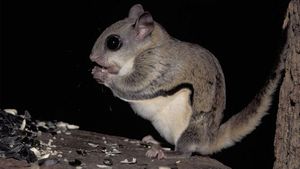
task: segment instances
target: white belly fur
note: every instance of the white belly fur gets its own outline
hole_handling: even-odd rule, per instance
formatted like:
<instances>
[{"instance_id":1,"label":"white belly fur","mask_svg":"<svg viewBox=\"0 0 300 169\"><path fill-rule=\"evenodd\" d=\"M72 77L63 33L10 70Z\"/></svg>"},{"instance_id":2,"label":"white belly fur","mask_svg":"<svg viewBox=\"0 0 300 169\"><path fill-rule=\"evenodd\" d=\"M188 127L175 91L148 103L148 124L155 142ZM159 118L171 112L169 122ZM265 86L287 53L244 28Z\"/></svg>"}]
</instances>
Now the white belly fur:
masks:
<instances>
[{"instance_id":1,"label":"white belly fur","mask_svg":"<svg viewBox=\"0 0 300 169\"><path fill-rule=\"evenodd\" d=\"M182 89L173 95L164 97L160 96L156 98L147 100L131 101L125 100L130 103L135 112L142 117L146 119L151 121L154 126L158 131L168 142L172 144L176 144L179 138L182 133L187 127L192 113L192 109L189 101L190 99L190 90L186 89Z\"/></svg>"}]
</instances>

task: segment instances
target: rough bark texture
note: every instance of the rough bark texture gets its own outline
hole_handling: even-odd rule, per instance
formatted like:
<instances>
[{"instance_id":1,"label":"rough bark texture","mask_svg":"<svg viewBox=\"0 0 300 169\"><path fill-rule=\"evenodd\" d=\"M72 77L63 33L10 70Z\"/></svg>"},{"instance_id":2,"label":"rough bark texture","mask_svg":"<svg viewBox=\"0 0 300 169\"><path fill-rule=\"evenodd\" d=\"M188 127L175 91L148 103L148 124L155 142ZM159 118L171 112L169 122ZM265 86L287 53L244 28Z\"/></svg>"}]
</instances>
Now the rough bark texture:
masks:
<instances>
[{"instance_id":1,"label":"rough bark texture","mask_svg":"<svg viewBox=\"0 0 300 169\"><path fill-rule=\"evenodd\" d=\"M288 6L287 13L284 24L284 29L286 26L287 32L287 36L286 47L283 52L283 55L286 55L285 74L282 85L280 89L279 98L278 114L277 115L276 132L274 146L275 144L275 154L276 160L274 164L274 169L300 169L300 0L292 0Z\"/></svg>"},{"instance_id":2,"label":"rough bark texture","mask_svg":"<svg viewBox=\"0 0 300 169\"><path fill-rule=\"evenodd\" d=\"M201 169L230 169L219 162L213 159L207 157L195 156L190 158L174 159L160 160L147 158L145 154L148 148L143 144L140 141L128 139L120 137L112 136L91 132L79 130L72 130L71 132L58 134L54 136L48 133L44 133L38 138L45 143L51 142L51 154L49 158L58 163L51 164L52 160L48 160L48 164L40 165L36 163L32 164L29 164L25 161L19 161L12 159L8 159L0 158L0 169L71 169L78 168L97 169L101 168L110 169L110 168L117 169L172 169L190 169L194 168ZM131 164L122 163L121 161L125 160L132 161L133 157L137 161ZM74 162L75 158L82 164L72 165L68 162ZM172 154L172 151L168 152Z\"/></svg>"}]
</instances>

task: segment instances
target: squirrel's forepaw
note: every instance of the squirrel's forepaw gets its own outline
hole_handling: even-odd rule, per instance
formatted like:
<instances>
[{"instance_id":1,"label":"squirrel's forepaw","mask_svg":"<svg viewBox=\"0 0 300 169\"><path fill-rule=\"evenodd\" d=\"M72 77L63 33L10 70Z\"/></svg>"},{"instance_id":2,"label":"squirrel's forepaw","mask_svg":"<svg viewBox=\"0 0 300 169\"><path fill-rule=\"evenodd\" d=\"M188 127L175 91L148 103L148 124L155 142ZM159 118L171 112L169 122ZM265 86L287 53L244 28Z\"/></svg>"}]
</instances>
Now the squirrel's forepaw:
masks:
<instances>
[{"instance_id":1,"label":"squirrel's forepaw","mask_svg":"<svg viewBox=\"0 0 300 169\"><path fill-rule=\"evenodd\" d=\"M161 148L162 147L158 147L154 145L155 146L153 146L146 152L146 156L150 158L156 158L160 160L162 159L166 159L166 155L165 154Z\"/></svg>"},{"instance_id":2,"label":"squirrel's forepaw","mask_svg":"<svg viewBox=\"0 0 300 169\"><path fill-rule=\"evenodd\" d=\"M147 135L149 136L145 136L142 140L142 142L147 143L145 144L150 144L151 146L151 148L146 152L146 156L150 158L156 158L160 160L162 159L166 159L166 156L161 147L159 142L154 139L151 135Z\"/></svg>"}]
</instances>

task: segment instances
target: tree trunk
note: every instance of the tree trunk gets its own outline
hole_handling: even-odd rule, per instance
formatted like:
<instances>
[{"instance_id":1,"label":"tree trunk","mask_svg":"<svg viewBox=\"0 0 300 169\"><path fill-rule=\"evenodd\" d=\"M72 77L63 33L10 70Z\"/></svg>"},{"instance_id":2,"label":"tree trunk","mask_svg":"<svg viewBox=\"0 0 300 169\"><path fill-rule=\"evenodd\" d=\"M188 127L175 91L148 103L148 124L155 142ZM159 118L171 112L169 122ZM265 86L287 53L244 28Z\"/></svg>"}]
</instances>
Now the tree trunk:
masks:
<instances>
[{"instance_id":1,"label":"tree trunk","mask_svg":"<svg viewBox=\"0 0 300 169\"><path fill-rule=\"evenodd\" d=\"M287 29L287 37L286 46L283 52L283 57L286 57L285 68L285 73L284 77L283 82L280 89L278 110L276 126L276 132L274 145L275 147L275 154L276 160L274 164L274 169L300 169L300 0L291 0L288 7L286 17L284 22L283 27Z\"/></svg>"}]
</instances>

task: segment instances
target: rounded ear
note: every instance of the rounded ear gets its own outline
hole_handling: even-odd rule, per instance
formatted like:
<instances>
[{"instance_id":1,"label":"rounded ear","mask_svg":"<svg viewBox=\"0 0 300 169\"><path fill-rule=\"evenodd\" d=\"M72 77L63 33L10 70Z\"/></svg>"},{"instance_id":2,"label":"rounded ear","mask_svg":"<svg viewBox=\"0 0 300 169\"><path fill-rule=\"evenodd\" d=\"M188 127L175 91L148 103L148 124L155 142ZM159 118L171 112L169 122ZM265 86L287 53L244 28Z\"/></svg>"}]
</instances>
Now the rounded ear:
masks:
<instances>
[{"instance_id":1,"label":"rounded ear","mask_svg":"<svg viewBox=\"0 0 300 169\"><path fill-rule=\"evenodd\" d=\"M144 12L144 10L141 4L135 4L134 7L133 5L129 11L129 13L128 17L133 19L135 20L139 18Z\"/></svg>"},{"instance_id":2,"label":"rounded ear","mask_svg":"<svg viewBox=\"0 0 300 169\"><path fill-rule=\"evenodd\" d=\"M144 39L146 37L153 31L154 27L154 21L150 13L148 12L144 12L138 19L135 24L135 29L137 33L137 39Z\"/></svg>"}]
</instances>

